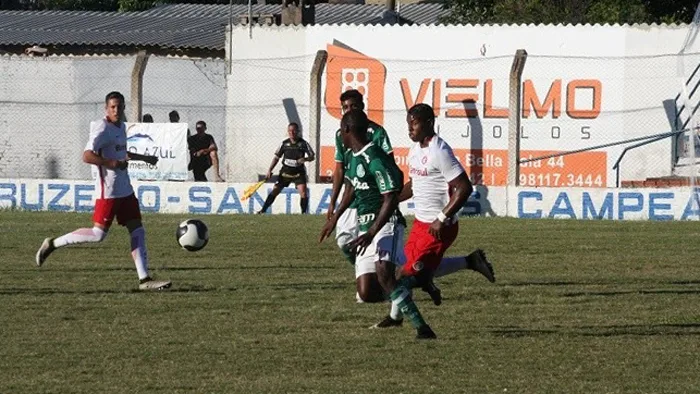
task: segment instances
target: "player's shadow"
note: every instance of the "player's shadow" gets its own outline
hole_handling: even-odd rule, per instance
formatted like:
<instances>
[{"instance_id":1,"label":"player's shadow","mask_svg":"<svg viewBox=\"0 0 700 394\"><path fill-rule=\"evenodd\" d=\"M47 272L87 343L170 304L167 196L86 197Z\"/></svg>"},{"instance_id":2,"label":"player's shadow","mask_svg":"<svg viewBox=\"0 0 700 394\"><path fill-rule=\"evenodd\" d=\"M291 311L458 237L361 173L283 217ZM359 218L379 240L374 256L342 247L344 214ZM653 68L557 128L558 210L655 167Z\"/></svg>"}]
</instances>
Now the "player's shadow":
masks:
<instances>
[{"instance_id":1,"label":"player's shadow","mask_svg":"<svg viewBox=\"0 0 700 394\"><path fill-rule=\"evenodd\" d=\"M640 290L607 291L590 292L584 291L563 293L562 297L583 297L587 296L608 297L631 295L644 295L667 294L681 295L694 294L700 294L700 289L662 289L644 290L640 289Z\"/></svg>"},{"instance_id":2,"label":"player's shadow","mask_svg":"<svg viewBox=\"0 0 700 394\"><path fill-rule=\"evenodd\" d=\"M474 185L474 190L463 206L459 216L489 216L494 217L498 216L494 210L489 199L489 188L485 185Z\"/></svg>"},{"instance_id":3,"label":"player's shadow","mask_svg":"<svg viewBox=\"0 0 700 394\"><path fill-rule=\"evenodd\" d=\"M489 199L489 188L485 185L477 185L475 188L479 194L480 198L481 210L481 216L486 216L486 215L494 217L498 216L493 209L491 203Z\"/></svg>"},{"instance_id":4,"label":"player's shadow","mask_svg":"<svg viewBox=\"0 0 700 394\"><path fill-rule=\"evenodd\" d=\"M529 328L508 326L500 328L489 329L488 332L494 336L515 338L528 337L538 337L550 335L577 337L603 337L626 336L700 336L700 323L663 323L661 324L635 324L605 325L597 326L585 325L566 327L556 326L549 328L543 328L533 329Z\"/></svg>"},{"instance_id":5,"label":"player's shadow","mask_svg":"<svg viewBox=\"0 0 700 394\"><path fill-rule=\"evenodd\" d=\"M303 139L304 133L304 127L301 121L295 101L293 98L286 98L282 100L283 107L285 111L288 123L292 123L293 122L297 124L300 135Z\"/></svg>"},{"instance_id":6,"label":"player's shadow","mask_svg":"<svg viewBox=\"0 0 700 394\"><path fill-rule=\"evenodd\" d=\"M464 109L469 116L468 120L470 128L470 152L473 156L474 162L482 162L483 158L483 126L477 110L476 103L473 101L463 101ZM470 169L469 173L479 173L478 178L480 182L483 177L483 166L478 166Z\"/></svg>"}]
</instances>

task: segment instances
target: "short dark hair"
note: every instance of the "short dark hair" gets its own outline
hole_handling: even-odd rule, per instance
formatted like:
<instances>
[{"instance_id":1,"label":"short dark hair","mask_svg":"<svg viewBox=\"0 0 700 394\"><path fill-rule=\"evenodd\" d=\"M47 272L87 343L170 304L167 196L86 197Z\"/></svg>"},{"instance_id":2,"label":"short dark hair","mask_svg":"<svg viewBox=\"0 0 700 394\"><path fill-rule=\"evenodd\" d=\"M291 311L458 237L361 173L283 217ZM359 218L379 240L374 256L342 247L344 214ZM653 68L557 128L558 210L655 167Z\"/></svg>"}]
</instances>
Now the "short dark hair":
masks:
<instances>
[{"instance_id":1,"label":"short dark hair","mask_svg":"<svg viewBox=\"0 0 700 394\"><path fill-rule=\"evenodd\" d=\"M142 122L147 123L153 123L154 121L154 120L151 114L144 114L142 117Z\"/></svg>"},{"instance_id":2,"label":"short dark hair","mask_svg":"<svg viewBox=\"0 0 700 394\"><path fill-rule=\"evenodd\" d=\"M408 114L420 121L434 121L435 117L433 109L430 105L422 103L418 103L420 104L416 104L409 109Z\"/></svg>"},{"instance_id":3,"label":"short dark hair","mask_svg":"<svg viewBox=\"0 0 700 394\"><path fill-rule=\"evenodd\" d=\"M116 91L111 91L113 92L108 93L105 98L105 104L106 104L112 99L118 99L122 102L120 103L125 103L125 101L124 97L120 92Z\"/></svg>"},{"instance_id":4,"label":"short dark hair","mask_svg":"<svg viewBox=\"0 0 700 394\"><path fill-rule=\"evenodd\" d=\"M365 140L367 135L367 130L369 127L369 121L367 116L363 110L357 109L352 109L344 114L342 118L341 123L350 129L350 132L357 136L362 137L361 140Z\"/></svg>"},{"instance_id":5,"label":"short dark hair","mask_svg":"<svg viewBox=\"0 0 700 394\"><path fill-rule=\"evenodd\" d=\"M206 122L202 120L198 120L200 121L197 121L195 127L196 127L200 125L201 125L205 128L207 127Z\"/></svg>"},{"instance_id":6,"label":"short dark hair","mask_svg":"<svg viewBox=\"0 0 700 394\"><path fill-rule=\"evenodd\" d=\"M174 110L169 113L169 118L171 122L175 120L175 119L179 120L180 118L179 113L175 110Z\"/></svg>"},{"instance_id":7,"label":"short dark hair","mask_svg":"<svg viewBox=\"0 0 700 394\"><path fill-rule=\"evenodd\" d=\"M301 129L299 127L299 124L295 122L291 122L288 124L288 128L290 126L294 126L297 130Z\"/></svg>"},{"instance_id":8,"label":"short dark hair","mask_svg":"<svg viewBox=\"0 0 700 394\"><path fill-rule=\"evenodd\" d=\"M355 99L359 101L359 102L363 102L363 96L361 92L355 89L351 89L346 91L342 93L340 97L340 101L342 102L346 101L350 99Z\"/></svg>"}]
</instances>

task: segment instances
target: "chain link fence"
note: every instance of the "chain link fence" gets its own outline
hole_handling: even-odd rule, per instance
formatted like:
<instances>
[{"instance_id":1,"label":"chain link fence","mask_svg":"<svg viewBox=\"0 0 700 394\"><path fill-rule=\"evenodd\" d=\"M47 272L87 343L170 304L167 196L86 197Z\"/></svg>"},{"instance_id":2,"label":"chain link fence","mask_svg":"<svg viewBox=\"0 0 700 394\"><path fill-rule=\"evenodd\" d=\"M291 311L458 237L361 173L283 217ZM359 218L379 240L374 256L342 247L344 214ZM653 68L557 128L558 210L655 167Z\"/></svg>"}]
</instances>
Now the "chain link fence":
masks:
<instances>
[{"instance_id":1,"label":"chain link fence","mask_svg":"<svg viewBox=\"0 0 700 394\"><path fill-rule=\"evenodd\" d=\"M351 50L329 45L327 62L322 76L320 125L316 138L319 152L318 181L328 181L333 171L334 136L341 116L339 96L346 89L358 89L365 94L365 106L370 118L384 126L389 134L398 164L406 171L406 156L411 143L407 135L406 112L414 103L423 102L434 106L438 133L451 144L457 156L468 169L473 183L488 186L506 186L508 171L508 138L513 122L510 111L515 111L519 117L520 169L518 180L521 186L566 187L615 187L625 182L678 175L679 141L669 135L644 145L652 138L684 128L678 98L682 86L677 69L679 57L674 55L623 57L566 57L531 55L527 57L521 78L519 108L510 102L510 81L513 56L496 56L467 59L412 60L369 57ZM233 164L242 176L241 181L249 181L265 173L275 145L285 137L286 122L297 121L307 126L313 111L309 106L314 93L311 72L315 54L297 57L235 60L228 89L238 89L230 103L231 125L235 131L229 134L229 141L246 148L235 151L245 158ZM700 59L694 54L683 60L696 68ZM259 146L271 145L261 153Z\"/></svg>"},{"instance_id":2,"label":"chain link fence","mask_svg":"<svg viewBox=\"0 0 700 394\"><path fill-rule=\"evenodd\" d=\"M87 142L91 122L104 117L104 96L112 90L120 91L127 98L126 121L137 121L130 118L129 100L131 93L131 78L136 56L50 57L3 56L0 60L0 67L3 77L0 81L0 178L91 179L91 167L82 163L82 153ZM147 64L143 80L143 113L152 115L156 123L169 122L168 113L173 110L178 111L182 121L194 132L194 122L204 120L219 146L220 161L225 164L225 61L215 59L189 59L151 56ZM225 174L226 168L222 165L221 172ZM214 179L211 168L208 174Z\"/></svg>"},{"instance_id":3,"label":"chain link fence","mask_svg":"<svg viewBox=\"0 0 700 394\"><path fill-rule=\"evenodd\" d=\"M328 181L333 170L334 138L341 117L339 95L353 87L364 92L369 117L387 128L399 165L406 170L406 156L411 143L407 135L406 110L421 101L434 107L438 133L449 142L477 185L505 186L508 169L508 134L512 126L511 111L518 113L521 163L519 181L522 186L566 187L613 187L624 182L679 174L678 161L684 150L683 138L664 138L626 152L626 148L649 137L683 128L689 116L679 97L682 85L678 69L679 59L683 62L693 109L699 101L695 92L700 81L699 54L625 57L563 57L528 55L522 74L519 110L510 103L510 81L513 56L489 56L467 59L412 60L368 57L350 50L329 46L320 81L320 127L314 129L314 89L312 71L317 54L285 57L233 60L228 71L225 60L149 57L143 80L143 114L151 114L156 122L168 122L168 113L175 109L192 131L197 120L204 120L219 146L220 174L231 182L253 182L265 175L277 146L286 138L287 123L298 122L304 136L317 150L318 181ZM90 169L80 161L91 121L103 117L103 95L112 90L119 90L129 98L134 57L58 57L38 58L10 56L0 57L0 68L6 77L0 80L0 177L90 179ZM214 180L213 168L206 176Z\"/></svg>"}]
</instances>

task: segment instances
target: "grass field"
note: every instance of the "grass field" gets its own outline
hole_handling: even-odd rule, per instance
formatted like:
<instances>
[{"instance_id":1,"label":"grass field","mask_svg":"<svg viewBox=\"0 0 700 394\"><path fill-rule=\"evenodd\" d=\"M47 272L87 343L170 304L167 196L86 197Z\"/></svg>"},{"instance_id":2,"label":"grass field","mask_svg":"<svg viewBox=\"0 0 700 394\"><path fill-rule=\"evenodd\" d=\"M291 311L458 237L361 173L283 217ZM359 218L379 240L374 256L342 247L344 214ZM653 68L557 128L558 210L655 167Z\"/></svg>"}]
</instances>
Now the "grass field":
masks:
<instances>
[{"instance_id":1,"label":"grass field","mask_svg":"<svg viewBox=\"0 0 700 394\"><path fill-rule=\"evenodd\" d=\"M56 235L90 223L90 214L0 212L0 393L181 393L285 392L308 393L685 393L700 391L700 226L691 222L631 222L462 218L461 234L451 254L485 248L494 264L498 281L493 285L472 271L437 279L446 299L440 307L433 306L420 290L416 296L420 308L438 335L438 341L417 342L409 325L384 331L366 329L385 315L389 304L355 304L354 273L330 240L318 245L321 216L205 216L212 237L207 248L194 254L177 248L174 235L177 224L187 216L144 215L151 266L156 277L174 281L171 291L138 293L135 269L128 250L129 241L125 229L115 227L102 245L69 247L55 252L41 270L34 266L34 253L45 236Z\"/></svg>"}]
</instances>

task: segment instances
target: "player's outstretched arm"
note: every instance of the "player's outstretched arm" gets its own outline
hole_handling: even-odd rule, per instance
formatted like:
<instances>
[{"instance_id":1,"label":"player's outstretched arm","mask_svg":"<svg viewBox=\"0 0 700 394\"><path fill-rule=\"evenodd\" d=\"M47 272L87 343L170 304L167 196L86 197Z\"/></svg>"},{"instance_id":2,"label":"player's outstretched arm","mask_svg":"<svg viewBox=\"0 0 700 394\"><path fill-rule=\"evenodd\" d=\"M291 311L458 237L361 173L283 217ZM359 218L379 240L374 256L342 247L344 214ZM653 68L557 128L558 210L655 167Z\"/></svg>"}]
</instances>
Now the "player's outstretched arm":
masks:
<instances>
[{"instance_id":1,"label":"player's outstretched arm","mask_svg":"<svg viewBox=\"0 0 700 394\"><path fill-rule=\"evenodd\" d=\"M453 192L447 205L442 211L446 217L450 217L457 213L463 206L473 191L473 187L467 175L464 172L448 183L449 187Z\"/></svg>"},{"instance_id":2,"label":"player's outstretched arm","mask_svg":"<svg viewBox=\"0 0 700 394\"><path fill-rule=\"evenodd\" d=\"M393 191L382 194L382 204L376 219L368 231L349 243L349 249L354 250L358 253L363 253L366 248L370 245L374 237L379 231L389 220L398 207L399 203L399 191Z\"/></svg>"},{"instance_id":3,"label":"player's outstretched arm","mask_svg":"<svg viewBox=\"0 0 700 394\"><path fill-rule=\"evenodd\" d=\"M266 174L266 180L269 180L272 176L272 172L276 166L280 159L281 158L275 155L268 170Z\"/></svg>"},{"instance_id":4,"label":"player's outstretched arm","mask_svg":"<svg viewBox=\"0 0 700 394\"><path fill-rule=\"evenodd\" d=\"M413 196L412 184L412 180L410 180L405 184L404 184L401 191L399 195L399 202L401 202L405 201L409 199Z\"/></svg>"},{"instance_id":5,"label":"player's outstretched arm","mask_svg":"<svg viewBox=\"0 0 700 394\"><path fill-rule=\"evenodd\" d=\"M315 153L313 149L310 144L306 141L306 151L305 156L300 159L301 164L305 163L306 162L311 162L315 160Z\"/></svg>"},{"instance_id":6,"label":"player's outstretched arm","mask_svg":"<svg viewBox=\"0 0 700 394\"><path fill-rule=\"evenodd\" d=\"M335 210L335 206L338 199L340 193L341 185L343 184L344 174L345 171L343 162L335 161L335 168L332 177L332 192L327 213L327 220L330 220L333 215Z\"/></svg>"},{"instance_id":7,"label":"player's outstretched arm","mask_svg":"<svg viewBox=\"0 0 700 394\"><path fill-rule=\"evenodd\" d=\"M130 152L129 153L128 151L127 156L129 160L142 161L152 165L156 165L159 159L157 156L148 156Z\"/></svg>"},{"instance_id":8,"label":"player's outstretched arm","mask_svg":"<svg viewBox=\"0 0 700 394\"><path fill-rule=\"evenodd\" d=\"M83 153L83 161L86 163L108 168L109 169L123 169L127 168L128 164L126 161L121 161L113 159L106 159L97 154L91 150L85 150Z\"/></svg>"},{"instance_id":9,"label":"player's outstretched arm","mask_svg":"<svg viewBox=\"0 0 700 394\"><path fill-rule=\"evenodd\" d=\"M340 216L346 211L354 199L355 195L354 194L354 188L350 182L347 179L345 182L345 187L342 199L334 215L336 222Z\"/></svg>"},{"instance_id":10,"label":"player's outstretched arm","mask_svg":"<svg viewBox=\"0 0 700 394\"><path fill-rule=\"evenodd\" d=\"M339 218L347 209L350 205L354 198L354 189L351 183L346 180L345 185L345 190L341 201L338 208L335 212L327 221L324 226L322 230L321 235L319 242L321 242L327 238L331 234L335 227Z\"/></svg>"}]
</instances>

